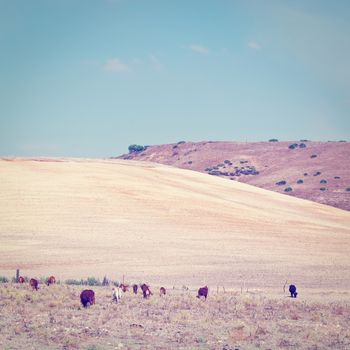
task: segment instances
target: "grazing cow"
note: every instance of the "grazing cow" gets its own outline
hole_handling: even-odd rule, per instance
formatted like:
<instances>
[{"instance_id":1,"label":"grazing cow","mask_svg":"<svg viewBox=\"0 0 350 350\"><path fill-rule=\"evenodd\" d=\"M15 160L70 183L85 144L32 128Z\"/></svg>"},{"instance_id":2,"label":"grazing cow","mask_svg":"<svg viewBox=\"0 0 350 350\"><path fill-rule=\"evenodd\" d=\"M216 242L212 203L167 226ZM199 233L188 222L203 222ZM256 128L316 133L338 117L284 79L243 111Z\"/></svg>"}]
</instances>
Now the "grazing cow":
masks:
<instances>
[{"instance_id":1,"label":"grazing cow","mask_svg":"<svg viewBox=\"0 0 350 350\"><path fill-rule=\"evenodd\" d=\"M91 305L95 304L95 294L93 290L83 290L80 295L80 298L81 302L85 308L89 305Z\"/></svg>"},{"instance_id":2,"label":"grazing cow","mask_svg":"<svg viewBox=\"0 0 350 350\"><path fill-rule=\"evenodd\" d=\"M121 297L121 289L118 287L111 289L113 290L112 295L112 300L118 303L120 301Z\"/></svg>"},{"instance_id":3,"label":"grazing cow","mask_svg":"<svg viewBox=\"0 0 350 350\"><path fill-rule=\"evenodd\" d=\"M25 281L24 277L20 276L18 279L18 283L22 283L20 284L25 283Z\"/></svg>"},{"instance_id":4,"label":"grazing cow","mask_svg":"<svg viewBox=\"0 0 350 350\"><path fill-rule=\"evenodd\" d=\"M133 293L136 294L137 294L138 290L138 286L139 285L135 284L133 286Z\"/></svg>"},{"instance_id":5,"label":"grazing cow","mask_svg":"<svg viewBox=\"0 0 350 350\"><path fill-rule=\"evenodd\" d=\"M54 276L50 276L47 280L47 283L46 281L47 286L52 285L50 284L55 284L56 282L56 280Z\"/></svg>"},{"instance_id":6,"label":"grazing cow","mask_svg":"<svg viewBox=\"0 0 350 350\"><path fill-rule=\"evenodd\" d=\"M142 291L143 295L144 298L148 298L149 296L153 294L150 290L148 285L144 284L143 283L140 287Z\"/></svg>"},{"instance_id":7,"label":"grazing cow","mask_svg":"<svg viewBox=\"0 0 350 350\"><path fill-rule=\"evenodd\" d=\"M163 297L161 296L166 295L166 289L163 287L161 287L160 290L160 296Z\"/></svg>"},{"instance_id":8,"label":"grazing cow","mask_svg":"<svg viewBox=\"0 0 350 350\"><path fill-rule=\"evenodd\" d=\"M292 299L293 297L296 298L298 293L296 291L296 286L294 285L290 285L289 287L289 291L291 294Z\"/></svg>"},{"instance_id":9,"label":"grazing cow","mask_svg":"<svg viewBox=\"0 0 350 350\"><path fill-rule=\"evenodd\" d=\"M31 278L29 282L29 284L32 288L34 290L38 290L38 280L37 280L33 278Z\"/></svg>"},{"instance_id":10,"label":"grazing cow","mask_svg":"<svg viewBox=\"0 0 350 350\"><path fill-rule=\"evenodd\" d=\"M119 286L124 293L128 291L129 289L129 285L125 284L120 284L120 286Z\"/></svg>"},{"instance_id":11,"label":"grazing cow","mask_svg":"<svg viewBox=\"0 0 350 350\"><path fill-rule=\"evenodd\" d=\"M197 298L202 298L200 297L204 296L206 300L207 298L208 292L208 288L206 285L205 287L199 288Z\"/></svg>"}]
</instances>

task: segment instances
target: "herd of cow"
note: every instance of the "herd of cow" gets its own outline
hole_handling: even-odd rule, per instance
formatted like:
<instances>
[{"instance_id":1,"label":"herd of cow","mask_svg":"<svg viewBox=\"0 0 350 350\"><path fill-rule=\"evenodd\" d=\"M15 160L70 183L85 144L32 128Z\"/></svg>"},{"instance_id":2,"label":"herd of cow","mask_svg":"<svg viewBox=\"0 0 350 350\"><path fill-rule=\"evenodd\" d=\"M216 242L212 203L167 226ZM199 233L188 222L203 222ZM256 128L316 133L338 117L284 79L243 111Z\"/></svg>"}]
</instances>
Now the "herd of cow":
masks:
<instances>
[{"instance_id":1,"label":"herd of cow","mask_svg":"<svg viewBox=\"0 0 350 350\"><path fill-rule=\"evenodd\" d=\"M80 296L80 300L82 304L85 308L91 305L95 304L95 294L93 290L86 289L81 292ZM113 288L112 299L114 301L119 302L121 298L121 291L124 293L129 290L129 285L123 283ZM135 284L132 287L134 295L138 293L138 288L140 288L143 295L143 298L147 299L153 294L147 284L144 283L139 285ZM203 298L207 300L208 292L208 286L198 288L197 298L205 297ZM34 290L38 290L39 281L31 277L29 284ZM288 287L292 298L296 298L298 293L296 291L296 286L292 284ZM56 280L54 276L50 276L45 283L49 286L56 283ZM162 296L166 295L166 289L162 286L159 291L159 295ZM22 277L18 277L18 283L25 283L25 279Z\"/></svg>"}]
</instances>

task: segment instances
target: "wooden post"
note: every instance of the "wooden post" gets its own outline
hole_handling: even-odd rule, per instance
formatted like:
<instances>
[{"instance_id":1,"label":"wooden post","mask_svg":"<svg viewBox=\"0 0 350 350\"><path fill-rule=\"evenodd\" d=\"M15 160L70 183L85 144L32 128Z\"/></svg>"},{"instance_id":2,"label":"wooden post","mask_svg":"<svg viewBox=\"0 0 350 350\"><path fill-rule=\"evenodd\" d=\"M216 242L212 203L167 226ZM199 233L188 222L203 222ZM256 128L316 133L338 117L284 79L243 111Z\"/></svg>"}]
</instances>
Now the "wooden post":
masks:
<instances>
[{"instance_id":1,"label":"wooden post","mask_svg":"<svg viewBox=\"0 0 350 350\"><path fill-rule=\"evenodd\" d=\"M16 271L16 283L19 283L19 279L20 271L18 268Z\"/></svg>"}]
</instances>

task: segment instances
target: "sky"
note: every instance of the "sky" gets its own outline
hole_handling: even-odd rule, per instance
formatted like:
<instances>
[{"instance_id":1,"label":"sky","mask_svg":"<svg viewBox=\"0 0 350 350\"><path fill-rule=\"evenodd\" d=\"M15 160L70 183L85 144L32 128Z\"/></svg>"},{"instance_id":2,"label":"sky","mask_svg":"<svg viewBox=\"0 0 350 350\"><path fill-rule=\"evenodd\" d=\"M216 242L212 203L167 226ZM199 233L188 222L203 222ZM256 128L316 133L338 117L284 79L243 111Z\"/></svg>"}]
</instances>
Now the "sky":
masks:
<instances>
[{"instance_id":1,"label":"sky","mask_svg":"<svg viewBox=\"0 0 350 350\"><path fill-rule=\"evenodd\" d=\"M118 0L0 0L0 156L42 156L109 157L126 153L130 144L148 145L186 141L218 140L229 141L262 141L274 138L281 140L350 140L350 0L294 0Z\"/></svg>"}]
</instances>

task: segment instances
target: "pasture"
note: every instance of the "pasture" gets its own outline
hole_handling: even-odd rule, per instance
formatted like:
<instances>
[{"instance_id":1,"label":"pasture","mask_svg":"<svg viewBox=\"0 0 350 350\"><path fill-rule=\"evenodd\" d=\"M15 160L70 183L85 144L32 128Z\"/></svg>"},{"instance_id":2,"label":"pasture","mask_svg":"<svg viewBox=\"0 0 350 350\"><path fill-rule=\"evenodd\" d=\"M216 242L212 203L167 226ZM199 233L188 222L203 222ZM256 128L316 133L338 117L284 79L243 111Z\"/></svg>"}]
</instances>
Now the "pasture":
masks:
<instances>
[{"instance_id":1,"label":"pasture","mask_svg":"<svg viewBox=\"0 0 350 350\"><path fill-rule=\"evenodd\" d=\"M147 299L143 299L140 290L138 296L131 292L123 293L121 303L112 303L112 287L90 287L95 291L96 303L85 310L80 303L79 296L84 287L59 284L48 286L40 284L38 291L32 291L28 285L5 283L0 285L0 349L41 349L45 350L62 349L104 350L119 349L211 349L215 350L254 349L350 349L350 331L349 326L350 317L349 292L322 292L314 290L301 291L296 299L288 297L288 291L266 291L258 290L246 291L234 290L217 292L216 288L210 289L207 301L196 298L196 289L183 290L179 287L175 289L169 288L166 296L160 297L158 293L159 287L151 286L154 295Z\"/></svg>"}]
</instances>

